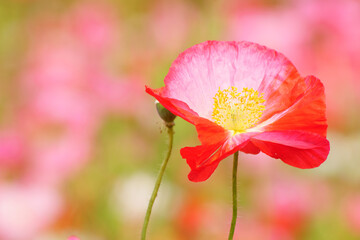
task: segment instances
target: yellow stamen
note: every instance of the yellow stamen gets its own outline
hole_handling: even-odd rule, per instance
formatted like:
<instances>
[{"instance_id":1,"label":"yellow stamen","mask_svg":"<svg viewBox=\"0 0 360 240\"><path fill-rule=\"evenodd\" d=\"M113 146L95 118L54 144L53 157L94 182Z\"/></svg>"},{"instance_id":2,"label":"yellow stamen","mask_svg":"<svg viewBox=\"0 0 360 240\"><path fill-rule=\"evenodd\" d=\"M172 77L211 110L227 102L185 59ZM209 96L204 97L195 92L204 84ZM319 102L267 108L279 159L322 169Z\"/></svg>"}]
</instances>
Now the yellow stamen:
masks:
<instances>
[{"instance_id":1,"label":"yellow stamen","mask_svg":"<svg viewBox=\"0 0 360 240\"><path fill-rule=\"evenodd\" d=\"M221 90L219 89L214 98L214 106L213 110L212 115L214 122L228 130L232 130L236 133L244 132L248 129L252 127L258 122L261 117L265 107L262 103L264 102L263 95L251 88L244 88L239 94L236 87L230 87L227 89Z\"/></svg>"}]
</instances>

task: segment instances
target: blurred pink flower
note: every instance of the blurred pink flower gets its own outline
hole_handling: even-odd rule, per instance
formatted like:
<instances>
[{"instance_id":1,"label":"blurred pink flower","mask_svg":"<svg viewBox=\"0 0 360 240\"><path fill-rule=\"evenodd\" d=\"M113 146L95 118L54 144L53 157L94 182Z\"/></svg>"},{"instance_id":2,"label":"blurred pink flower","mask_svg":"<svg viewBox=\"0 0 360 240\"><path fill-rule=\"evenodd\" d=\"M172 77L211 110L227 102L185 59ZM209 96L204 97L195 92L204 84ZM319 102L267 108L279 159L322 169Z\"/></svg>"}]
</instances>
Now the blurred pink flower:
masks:
<instances>
[{"instance_id":1,"label":"blurred pink flower","mask_svg":"<svg viewBox=\"0 0 360 240\"><path fill-rule=\"evenodd\" d=\"M50 224L54 222L61 210L62 202L56 190L39 186L31 186L16 184L0 184L0 239L14 240L33 239L38 233Z\"/></svg>"},{"instance_id":2,"label":"blurred pink flower","mask_svg":"<svg viewBox=\"0 0 360 240\"><path fill-rule=\"evenodd\" d=\"M242 217L242 221L239 221L237 229L235 234L236 238L236 239L247 240L293 240L295 239L294 235L293 235L288 232L276 227L267 225L262 223L261 221L247 217L246 219Z\"/></svg>"},{"instance_id":3,"label":"blurred pink flower","mask_svg":"<svg viewBox=\"0 0 360 240\"><path fill-rule=\"evenodd\" d=\"M116 22L110 6L93 1L93 3L85 2L78 3L66 13L56 13L29 19L29 36L28 51L25 55L24 65L20 65L19 72L18 86L20 99L14 112L14 119L6 131L0 132L0 238L12 240L31 239L58 219L61 211L62 202L58 188L61 184L90 160L96 134L108 113L135 117L141 112L143 97L143 84L139 78L127 77L111 77L104 65L106 58L110 56L113 43L117 42L118 31ZM21 170L14 175L9 167L21 165ZM4 183L5 179L10 183Z\"/></svg>"},{"instance_id":4,"label":"blurred pink flower","mask_svg":"<svg viewBox=\"0 0 360 240\"><path fill-rule=\"evenodd\" d=\"M304 49L306 43L305 42L309 34L308 29L296 9L273 8L269 9L262 7L249 7L251 8L240 9L233 14L229 16L227 24L227 38L235 40L244 40L252 42L257 42L266 45L271 48L276 49L280 52L284 53L298 67L302 68L300 59L301 60L306 52L298 50L300 49Z\"/></svg>"},{"instance_id":5,"label":"blurred pink flower","mask_svg":"<svg viewBox=\"0 0 360 240\"><path fill-rule=\"evenodd\" d=\"M74 236L70 236L70 238L69 236L67 240L80 240L78 237Z\"/></svg>"},{"instance_id":6,"label":"blurred pink flower","mask_svg":"<svg viewBox=\"0 0 360 240\"><path fill-rule=\"evenodd\" d=\"M115 26L115 22L111 8L105 4L83 2L76 5L75 9L68 14L55 20L48 18L42 19L41 24L34 21L35 36L32 36L28 58L22 76L23 87L25 96L33 101L31 108L43 116L47 114L51 117L67 118L67 121L80 121L79 125L90 124L85 122L100 120L108 112L134 116L135 111L139 112L144 109L139 109L145 101L143 91L143 82L139 77L125 76L120 77L110 76L103 65L106 57L111 53L105 50L111 47L110 41L116 41L115 37L119 32ZM50 23L44 25L44 21Z\"/></svg>"},{"instance_id":7,"label":"blurred pink flower","mask_svg":"<svg viewBox=\"0 0 360 240\"><path fill-rule=\"evenodd\" d=\"M315 70L325 77L321 79L329 79L324 83L329 85L328 92L328 101L331 102L329 112L340 121L341 116L349 117L349 113L354 107L354 103L358 102L355 98L360 99L360 90L353 87L360 86L358 78L360 71L360 46L358 43L360 40L360 30L358 26L360 19L360 2L355 0L347 0L343 1L339 0L322 1L320 0L314 1L304 0L299 4L298 9L307 21L309 27L311 27L312 37L309 42L312 49L315 66ZM341 86L338 80L341 79Z\"/></svg>"},{"instance_id":8,"label":"blurred pink flower","mask_svg":"<svg viewBox=\"0 0 360 240\"><path fill-rule=\"evenodd\" d=\"M47 88L47 91L40 91L31 99L25 105L26 109L23 114L27 117L27 121L23 123L26 125L34 124L43 125L49 122L64 126L69 129L81 131L82 128L86 132L98 126L100 112L92 96L85 92L78 91L75 89L69 88L65 89L57 88Z\"/></svg>"},{"instance_id":9,"label":"blurred pink flower","mask_svg":"<svg viewBox=\"0 0 360 240\"><path fill-rule=\"evenodd\" d=\"M302 229L309 218L310 218L314 205L312 200L313 196L311 190L308 185L303 183L292 180L290 178L286 178L281 181L278 180L270 185L265 189L257 194L255 198L257 201L257 207L260 211L260 215L267 224L279 230L290 233L296 233Z\"/></svg>"},{"instance_id":10,"label":"blurred pink flower","mask_svg":"<svg viewBox=\"0 0 360 240\"><path fill-rule=\"evenodd\" d=\"M24 156L24 140L20 134L16 131L13 131L8 129L1 132L0 133L0 168L6 168L13 167L19 164L22 160Z\"/></svg>"},{"instance_id":11,"label":"blurred pink flower","mask_svg":"<svg viewBox=\"0 0 360 240\"><path fill-rule=\"evenodd\" d=\"M111 12L111 7L105 4L83 2L78 4L68 13L54 18L50 16L39 18L30 23L31 33L29 49L20 80L22 107L18 114L18 123L26 139L28 168L24 175L27 180L39 182L43 181L53 185L59 183L82 166L89 160L94 138L97 131L106 114L111 113L134 116L141 111L141 103L145 101L143 91L143 85L138 78L123 77L119 79L115 77L110 77L103 66L106 50L117 33L114 19Z\"/></svg>"},{"instance_id":12,"label":"blurred pink flower","mask_svg":"<svg viewBox=\"0 0 360 240\"><path fill-rule=\"evenodd\" d=\"M36 22L35 22L28 28L32 28L30 45L28 54L27 54L24 68L22 71L22 76L21 80L24 85L25 92L39 91L43 91L48 87L57 87L66 85L68 86L83 87L86 83L85 75L86 75L88 56L86 50L71 34L64 24L51 24L43 26ZM46 18L42 20L50 22L52 21Z\"/></svg>"},{"instance_id":13,"label":"blurred pink flower","mask_svg":"<svg viewBox=\"0 0 360 240\"><path fill-rule=\"evenodd\" d=\"M346 222L352 231L360 235L360 195L355 195L347 198L345 202L343 204L343 211Z\"/></svg>"},{"instance_id":14,"label":"blurred pink flower","mask_svg":"<svg viewBox=\"0 0 360 240\"><path fill-rule=\"evenodd\" d=\"M112 8L106 4L96 1L84 2L79 2L77 7L73 11L72 16L69 21L73 28L74 33L79 39L83 43L88 47L89 51L92 51L100 53L108 49L112 44L118 40L116 36L119 32L117 30L118 26L116 23L115 15Z\"/></svg>"},{"instance_id":15,"label":"blurred pink flower","mask_svg":"<svg viewBox=\"0 0 360 240\"><path fill-rule=\"evenodd\" d=\"M29 167L24 177L30 182L45 183L49 185L59 184L69 176L78 170L89 160L91 151L92 140L75 132L68 132L52 140L44 138L32 143L31 149L32 149L29 155Z\"/></svg>"},{"instance_id":16,"label":"blurred pink flower","mask_svg":"<svg viewBox=\"0 0 360 240\"><path fill-rule=\"evenodd\" d=\"M94 99L98 99L97 104L104 110L111 113L116 113L122 115L128 115L137 116L142 114L140 113L148 110L144 107L146 102L148 101L143 93L144 84L142 80L138 77L133 76L129 76L117 78L103 73L99 71L93 73L93 77L91 82L91 86L93 90Z\"/></svg>"},{"instance_id":17,"label":"blurred pink flower","mask_svg":"<svg viewBox=\"0 0 360 240\"><path fill-rule=\"evenodd\" d=\"M150 33L154 40L157 46L165 51L177 50L179 48L184 45L187 38L190 32L193 21L195 21L196 15L194 10L192 6L189 2L174 0L169 1L165 1L161 0L156 2L150 14L148 22L149 22L149 29Z\"/></svg>"}]
</instances>

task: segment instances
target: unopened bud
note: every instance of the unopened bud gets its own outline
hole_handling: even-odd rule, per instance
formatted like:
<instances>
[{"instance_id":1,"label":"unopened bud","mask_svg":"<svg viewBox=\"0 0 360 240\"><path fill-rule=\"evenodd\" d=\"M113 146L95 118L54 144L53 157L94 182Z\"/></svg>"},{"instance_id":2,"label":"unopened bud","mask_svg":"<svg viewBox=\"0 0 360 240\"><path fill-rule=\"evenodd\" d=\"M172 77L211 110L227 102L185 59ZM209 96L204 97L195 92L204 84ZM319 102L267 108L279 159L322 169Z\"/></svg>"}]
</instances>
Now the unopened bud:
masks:
<instances>
[{"instance_id":1,"label":"unopened bud","mask_svg":"<svg viewBox=\"0 0 360 240\"><path fill-rule=\"evenodd\" d=\"M167 109L156 100L155 103L157 111L159 115L164 121L167 127L170 127L174 125L174 122L173 122L176 117L176 116Z\"/></svg>"}]
</instances>

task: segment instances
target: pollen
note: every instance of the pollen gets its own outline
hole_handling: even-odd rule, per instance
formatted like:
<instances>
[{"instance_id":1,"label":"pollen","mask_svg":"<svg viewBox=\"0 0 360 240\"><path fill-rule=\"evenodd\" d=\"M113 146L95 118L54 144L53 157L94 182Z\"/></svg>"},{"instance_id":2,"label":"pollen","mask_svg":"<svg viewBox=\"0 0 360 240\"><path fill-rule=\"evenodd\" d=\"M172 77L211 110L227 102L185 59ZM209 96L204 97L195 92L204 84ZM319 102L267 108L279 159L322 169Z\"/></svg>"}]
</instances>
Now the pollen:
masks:
<instances>
[{"instance_id":1,"label":"pollen","mask_svg":"<svg viewBox=\"0 0 360 240\"><path fill-rule=\"evenodd\" d=\"M251 88L244 88L239 93L236 87L230 87L227 89L221 90L219 89L214 98L214 104L213 108L212 117L215 123L229 130L233 130L235 134L238 133L246 132L246 130L254 126L260 119L264 110L265 110L263 95Z\"/></svg>"}]
</instances>

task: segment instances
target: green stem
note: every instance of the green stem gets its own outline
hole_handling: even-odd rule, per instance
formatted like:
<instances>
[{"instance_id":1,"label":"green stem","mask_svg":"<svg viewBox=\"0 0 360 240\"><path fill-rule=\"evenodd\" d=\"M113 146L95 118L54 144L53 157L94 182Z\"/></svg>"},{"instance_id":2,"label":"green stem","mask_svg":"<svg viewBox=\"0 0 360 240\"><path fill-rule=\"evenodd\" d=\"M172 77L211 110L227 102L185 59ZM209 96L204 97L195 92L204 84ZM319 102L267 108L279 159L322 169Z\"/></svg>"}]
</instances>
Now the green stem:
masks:
<instances>
[{"instance_id":1,"label":"green stem","mask_svg":"<svg viewBox=\"0 0 360 240\"><path fill-rule=\"evenodd\" d=\"M229 235L228 240L232 240L234 235L237 217L237 176L238 158L238 152L235 152L234 154L233 167L232 184L233 208L231 225Z\"/></svg>"},{"instance_id":2,"label":"green stem","mask_svg":"<svg viewBox=\"0 0 360 240\"><path fill-rule=\"evenodd\" d=\"M173 129L173 125L167 125L168 129L169 141L169 149L166 157L163 162L161 166L160 171L157 177L155 185L150 199L149 202L144 221L142 230L141 239L141 240L145 240L146 238L146 233L150 217L152 210L153 205L157 196L158 191L167 165L169 159L171 154L173 142L173 137L174 133Z\"/></svg>"}]
</instances>

